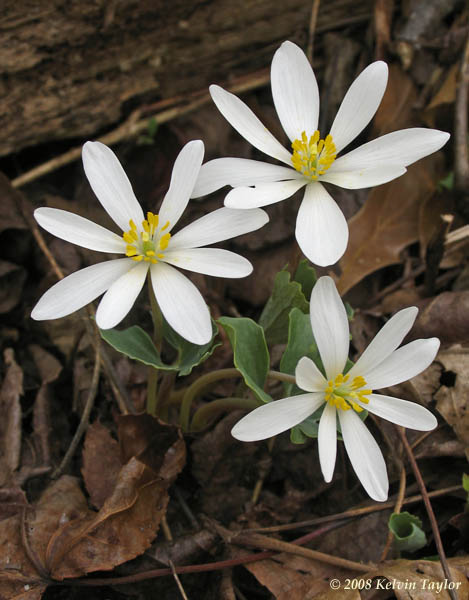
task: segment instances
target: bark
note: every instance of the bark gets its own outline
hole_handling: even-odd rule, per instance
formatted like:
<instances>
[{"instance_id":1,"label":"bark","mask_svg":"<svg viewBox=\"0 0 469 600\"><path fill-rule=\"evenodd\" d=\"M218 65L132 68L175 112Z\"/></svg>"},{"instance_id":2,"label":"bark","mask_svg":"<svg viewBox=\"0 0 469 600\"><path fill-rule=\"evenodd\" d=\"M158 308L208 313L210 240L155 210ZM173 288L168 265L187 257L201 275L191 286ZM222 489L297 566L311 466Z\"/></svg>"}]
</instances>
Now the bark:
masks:
<instances>
[{"instance_id":1,"label":"bark","mask_svg":"<svg viewBox=\"0 0 469 600\"><path fill-rule=\"evenodd\" d=\"M275 50L285 38L305 45L311 5L303 0L197 0L3 0L0 18L0 156L16 152L23 148L52 140L90 136L116 125L139 105L206 88L212 82L226 82L231 75L243 75L268 65ZM330 0L321 3L316 33L365 21L371 17L373 0Z\"/></svg>"}]
</instances>

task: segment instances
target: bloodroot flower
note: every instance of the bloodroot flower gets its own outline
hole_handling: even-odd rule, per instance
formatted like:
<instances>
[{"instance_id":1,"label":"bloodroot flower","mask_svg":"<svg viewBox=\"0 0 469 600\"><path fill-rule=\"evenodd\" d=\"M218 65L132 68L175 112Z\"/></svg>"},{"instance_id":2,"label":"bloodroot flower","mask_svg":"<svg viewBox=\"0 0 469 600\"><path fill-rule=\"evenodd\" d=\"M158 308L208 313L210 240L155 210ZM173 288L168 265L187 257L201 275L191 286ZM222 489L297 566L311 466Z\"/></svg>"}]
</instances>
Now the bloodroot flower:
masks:
<instances>
[{"instance_id":1,"label":"bloodroot flower","mask_svg":"<svg viewBox=\"0 0 469 600\"><path fill-rule=\"evenodd\" d=\"M369 495L377 501L385 501L388 495L388 480L385 463L379 447L358 414L364 409L395 424L425 432L436 427L438 421L427 409L417 404L401 399L374 393L374 389L388 387L410 379L428 367L436 356L439 346L438 338L415 340L399 348L398 347L414 323L418 311L416 307L405 308L393 316L378 333L363 354L348 372L344 373L349 351L349 331L347 314L331 277L321 277L313 288L310 307L312 329L325 371L326 377L308 357L301 358L296 368L295 376L297 385L307 393L271 402L259 407L239 421L232 430L232 435L242 441L254 441L268 438L299 424L324 404L324 409L319 423L318 438L320 465L326 483L331 481L335 465L337 440L337 415L346 450L356 474Z\"/></svg>"},{"instance_id":2,"label":"bloodroot flower","mask_svg":"<svg viewBox=\"0 0 469 600\"><path fill-rule=\"evenodd\" d=\"M171 265L208 275L232 278L244 277L251 273L252 265L247 259L227 250L202 247L253 231L263 226L268 220L266 213L260 209L241 211L224 207L200 218L173 235L172 231L187 205L203 160L204 146L201 141L193 141L186 144L175 161L169 189L162 203L159 215L148 212L146 218L120 163L111 149L99 142L87 142L83 149L83 162L86 175L98 199L106 211L124 234L118 235L80 216L61 210L50 208L39 208L33 214L40 225L55 236L88 249L111 253L124 254L126 258L108 260L77 271L57 283L42 296L32 312L32 319L43 320L63 317L81 308L105 292L96 313L98 327L106 329L116 326L129 312L142 288L148 272L161 311L172 328L190 342L201 345L208 343L212 336L212 326L208 308L200 293L192 282Z\"/></svg>"},{"instance_id":3,"label":"bloodroot flower","mask_svg":"<svg viewBox=\"0 0 469 600\"><path fill-rule=\"evenodd\" d=\"M287 41L275 52L271 69L271 85L274 104L282 126L291 142L292 153L280 144L248 107L236 96L215 85L209 87L212 98L222 114L239 133L256 148L287 166L281 166L248 159L228 158L215 159L203 165L192 197L197 197L210 193L226 185L231 185L234 189L226 196L225 205L234 208L251 208L263 206L287 199L302 187L306 188L296 221L296 238L303 253L315 264L325 266L335 263L344 253L348 240L348 228L344 215L321 182L325 182L351 189L369 187L385 183L405 173L407 166L442 147L449 138L449 133L423 128L405 129L382 136L343 155L338 156L362 131L373 117L380 103L387 84L388 68L383 61L374 62L363 71L351 85L339 109L328 135L322 136L318 130L319 92L313 71L305 55L299 47Z\"/></svg>"}]
</instances>

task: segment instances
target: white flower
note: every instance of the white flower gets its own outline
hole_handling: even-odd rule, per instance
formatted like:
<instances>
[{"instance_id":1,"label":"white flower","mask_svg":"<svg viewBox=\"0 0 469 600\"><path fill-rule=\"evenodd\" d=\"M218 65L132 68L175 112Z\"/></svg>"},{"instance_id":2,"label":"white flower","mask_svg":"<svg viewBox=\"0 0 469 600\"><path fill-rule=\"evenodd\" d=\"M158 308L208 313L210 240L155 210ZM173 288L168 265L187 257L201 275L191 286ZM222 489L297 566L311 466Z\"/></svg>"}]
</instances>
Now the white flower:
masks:
<instances>
[{"instance_id":1,"label":"white flower","mask_svg":"<svg viewBox=\"0 0 469 600\"><path fill-rule=\"evenodd\" d=\"M442 147L449 138L449 133L423 128L411 128L384 135L340 157L336 157L367 125L375 114L386 88L388 72L387 65L381 61L370 64L351 85L339 109L328 135L322 141L318 130L319 94L314 73L305 55L299 47L287 41L275 52L271 69L271 81L273 100L283 129L292 143L293 154L284 148L240 99L215 84L210 87L212 98L222 114L238 132L256 148L288 166L281 166L248 159L228 158L215 159L202 166L192 197L198 197L212 192L228 184L236 189L229 192L224 205L235 208L252 208L268 205L288 198L305 185L304 198L298 212L295 235L302 252L314 263L323 266L335 263L344 254L348 239L348 228L344 216L321 182L328 182L348 189L363 188L383 184L405 173L407 166Z\"/></svg>"},{"instance_id":2,"label":"white flower","mask_svg":"<svg viewBox=\"0 0 469 600\"><path fill-rule=\"evenodd\" d=\"M110 148L98 142L87 142L83 149L83 162L86 175L98 199L108 214L124 233L118 235L80 216L61 210L50 208L38 208L33 215L42 227L57 237L86 248L103 252L125 254L126 258L110 260L90 266L72 274L57 283L43 295L32 311L32 319L41 320L63 317L81 308L105 292L96 313L98 327L105 329L114 327L127 315L141 290L148 271L156 298L163 314L171 327L187 340L200 345L207 343L212 338L212 327L208 307L194 284L171 265L207 275L236 278L251 274L252 266L248 260L228 250L201 247L256 230L269 220L264 210L256 209L245 212L224 207L202 217L173 235L172 230L186 208L203 160L204 146L201 141L192 141L185 145L175 161L169 189L164 198L158 216L148 211L146 219L120 162Z\"/></svg>"},{"instance_id":3,"label":"white flower","mask_svg":"<svg viewBox=\"0 0 469 600\"><path fill-rule=\"evenodd\" d=\"M426 408L405 400L373 393L373 389L385 388L410 379L428 367L436 356L439 346L438 338L416 340L397 348L414 323L419 309L412 307L401 310L386 323L347 374L343 375L349 352L349 331L347 314L331 277L321 277L314 287L311 296L310 313L312 328L326 374L327 380L312 360L306 357L301 358L296 368L295 376L297 385L307 393L271 402L259 407L239 421L232 430L232 435L242 441L254 441L268 438L297 425L325 404L319 425L318 438L320 464L324 478L328 483L332 479L336 458L336 420L338 416L345 447L353 467L364 488L374 500L385 501L388 494L388 481L385 463L380 449L357 413L364 409L395 424L426 432L437 426L437 420Z\"/></svg>"}]
</instances>

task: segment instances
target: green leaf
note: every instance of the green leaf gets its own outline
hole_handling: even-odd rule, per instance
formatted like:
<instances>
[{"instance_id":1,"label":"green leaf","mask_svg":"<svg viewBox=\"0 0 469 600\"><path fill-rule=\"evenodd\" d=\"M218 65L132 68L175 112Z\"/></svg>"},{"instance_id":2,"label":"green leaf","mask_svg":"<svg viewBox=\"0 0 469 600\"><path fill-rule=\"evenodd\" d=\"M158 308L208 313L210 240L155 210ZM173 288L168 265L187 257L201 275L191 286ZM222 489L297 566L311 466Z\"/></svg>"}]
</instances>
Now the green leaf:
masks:
<instances>
[{"instance_id":1,"label":"green leaf","mask_svg":"<svg viewBox=\"0 0 469 600\"><path fill-rule=\"evenodd\" d=\"M218 321L226 332L230 341L233 351L235 367L239 370L242 375L247 386L253 391L257 398L263 402L268 402L273 399L263 390L269 369L270 363L270 359L263 329L251 319L247 318L243 318L221 317Z\"/></svg>"},{"instance_id":2,"label":"green leaf","mask_svg":"<svg viewBox=\"0 0 469 600\"><path fill-rule=\"evenodd\" d=\"M427 542L425 534L421 528L422 524L421 520L417 517L407 512L393 513L390 518L388 524L389 528L394 536L394 544L399 551L414 552L425 546Z\"/></svg>"},{"instance_id":3,"label":"green leaf","mask_svg":"<svg viewBox=\"0 0 469 600\"><path fill-rule=\"evenodd\" d=\"M300 283L305 298L309 300L313 288L317 280L316 270L312 267L306 259L303 259L299 264L295 273L294 277L294 281Z\"/></svg>"},{"instance_id":4,"label":"green leaf","mask_svg":"<svg viewBox=\"0 0 469 600\"><path fill-rule=\"evenodd\" d=\"M464 473L462 478L462 482L463 488L465 491L469 493L469 475L468 475Z\"/></svg>"},{"instance_id":5,"label":"green leaf","mask_svg":"<svg viewBox=\"0 0 469 600\"><path fill-rule=\"evenodd\" d=\"M446 177L442 179L438 182L438 186L439 190L446 189L451 191L454 187L454 172L450 172Z\"/></svg>"},{"instance_id":6,"label":"green leaf","mask_svg":"<svg viewBox=\"0 0 469 600\"><path fill-rule=\"evenodd\" d=\"M173 347L178 350L178 359L170 365L164 363L150 336L137 325L124 330L111 329L107 330L100 330L101 337L115 349L132 359L161 370L170 371L178 371L180 375L186 375L190 373L193 367L199 364L211 355L214 350L219 344L213 344L213 339L207 344L203 346L194 345L179 336L166 325L165 336ZM212 324L215 336L216 326Z\"/></svg>"},{"instance_id":7,"label":"green leaf","mask_svg":"<svg viewBox=\"0 0 469 600\"><path fill-rule=\"evenodd\" d=\"M272 294L265 306L259 319L259 323L264 329L266 338L269 344L285 343L287 338L288 326L288 316L290 311L293 307L297 307L303 312L307 312L309 307L308 303L303 293L301 284L296 281L290 281L290 272L283 270L276 275Z\"/></svg>"},{"instance_id":8,"label":"green leaf","mask_svg":"<svg viewBox=\"0 0 469 600\"><path fill-rule=\"evenodd\" d=\"M213 354L214 351L222 342L214 343L214 339L218 332L215 322L212 319L212 339L206 344L202 346L194 344L186 340L171 328L165 319L163 325L163 334L164 338L178 353L178 357L176 362L180 376L184 376L189 375L194 367L200 364Z\"/></svg>"},{"instance_id":9,"label":"green leaf","mask_svg":"<svg viewBox=\"0 0 469 600\"><path fill-rule=\"evenodd\" d=\"M319 353L313 336L309 314L304 314L299 308L292 308L289 314L288 339L286 348L280 362L280 370L285 373L294 375L297 364L302 357L307 356L313 360L324 374L324 371ZM301 391L293 384L285 384L285 391L288 396Z\"/></svg>"},{"instance_id":10,"label":"green leaf","mask_svg":"<svg viewBox=\"0 0 469 600\"><path fill-rule=\"evenodd\" d=\"M290 429L290 441L294 444L303 444L306 440L307 439L300 429L298 425Z\"/></svg>"}]
</instances>

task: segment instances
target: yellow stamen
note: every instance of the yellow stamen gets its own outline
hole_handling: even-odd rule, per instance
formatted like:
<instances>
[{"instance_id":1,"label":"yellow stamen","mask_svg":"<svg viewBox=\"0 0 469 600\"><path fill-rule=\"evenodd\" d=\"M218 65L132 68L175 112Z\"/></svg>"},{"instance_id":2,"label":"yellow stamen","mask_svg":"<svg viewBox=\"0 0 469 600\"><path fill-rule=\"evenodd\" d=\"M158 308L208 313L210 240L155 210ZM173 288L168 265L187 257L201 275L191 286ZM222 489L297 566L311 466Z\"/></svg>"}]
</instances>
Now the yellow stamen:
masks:
<instances>
[{"instance_id":1,"label":"yellow stamen","mask_svg":"<svg viewBox=\"0 0 469 600\"><path fill-rule=\"evenodd\" d=\"M315 131L313 135L308 140L305 130L301 135L301 140L297 139L293 141L292 146L294 152L291 159L295 169L307 177L313 180L317 180L319 176L324 174L330 167L336 158L336 148L331 135L327 135L325 139L319 139L320 135L319 131Z\"/></svg>"},{"instance_id":2,"label":"yellow stamen","mask_svg":"<svg viewBox=\"0 0 469 600\"><path fill-rule=\"evenodd\" d=\"M157 229L159 221L159 216L151 212L147 212L147 219L142 221L141 230L138 230L134 220L129 220L129 230L123 233L122 237L126 243L126 256L127 256L138 262L142 261L156 264L158 259L164 259L164 252L170 243L171 234L168 232L161 235L161 231L171 226L168 220L159 233Z\"/></svg>"},{"instance_id":3,"label":"yellow stamen","mask_svg":"<svg viewBox=\"0 0 469 600\"><path fill-rule=\"evenodd\" d=\"M351 408L357 412L363 412L363 407L358 403L368 404L370 399L366 397L372 393L372 389L363 389L366 385L365 379L361 376L354 377L349 383L350 376L339 373L333 380L329 380L325 392L325 401L338 409L345 410L350 410Z\"/></svg>"}]
</instances>

